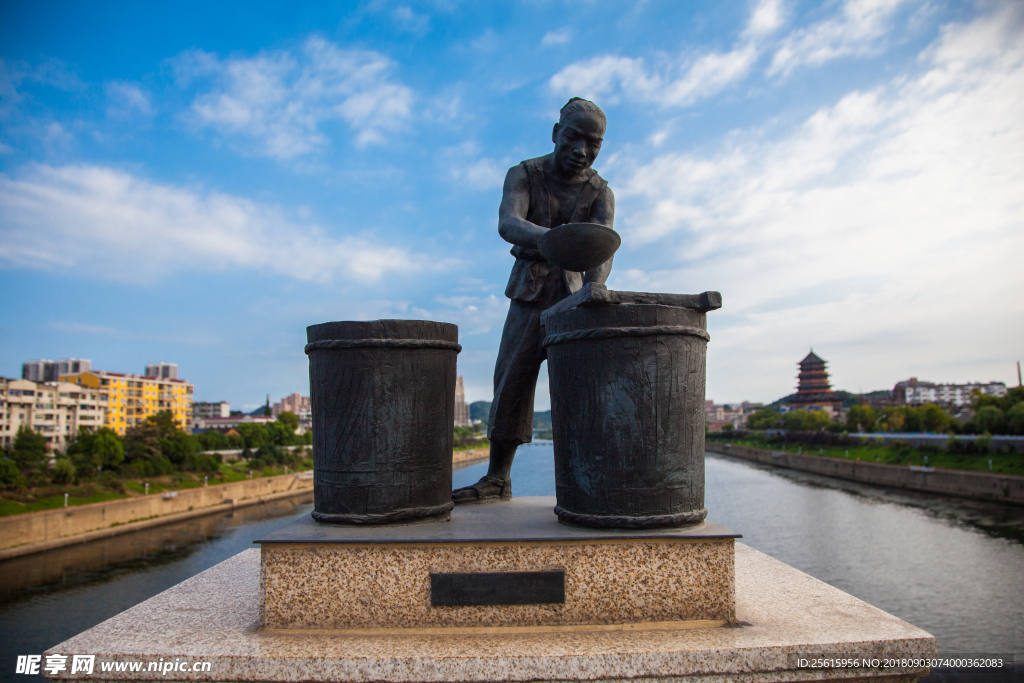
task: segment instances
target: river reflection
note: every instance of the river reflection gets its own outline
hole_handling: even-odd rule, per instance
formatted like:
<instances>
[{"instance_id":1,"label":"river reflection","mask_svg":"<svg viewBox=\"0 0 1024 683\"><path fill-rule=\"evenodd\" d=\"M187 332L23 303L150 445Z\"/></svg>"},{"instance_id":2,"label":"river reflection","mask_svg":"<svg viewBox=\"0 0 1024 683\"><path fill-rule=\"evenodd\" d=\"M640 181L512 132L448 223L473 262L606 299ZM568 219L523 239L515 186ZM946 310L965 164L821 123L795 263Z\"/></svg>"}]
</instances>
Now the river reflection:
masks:
<instances>
[{"instance_id":1,"label":"river reflection","mask_svg":"<svg viewBox=\"0 0 1024 683\"><path fill-rule=\"evenodd\" d=\"M252 540L283 525L292 518L307 514L312 508L312 492L295 498L252 506L92 542L0 562L0 680L41 681L46 679L14 674L17 655L36 654L135 605L252 546Z\"/></svg>"},{"instance_id":2,"label":"river reflection","mask_svg":"<svg viewBox=\"0 0 1024 683\"><path fill-rule=\"evenodd\" d=\"M313 498L311 490L307 495L287 500L239 508L228 512L200 517L187 521L85 543L68 546L44 553L15 558L0 564L4 579L0 584L0 604L31 593L52 591L105 580L121 574L143 572L151 568L186 558L203 544L210 542L237 528L295 513L309 506Z\"/></svg>"},{"instance_id":3,"label":"river reflection","mask_svg":"<svg viewBox=\"0 0 1024 683\"><path fill-rule=\"evenodd\" d=\"M706 502L711 519L742 534L745 543L933 633L946 654L1024 653L1024 508L881 489L709 454L706 469ZM252 546L252 540L311 510L310 496L206 517L0 563L0 679L12 679L16 654L41 654L46 649ZM520 449L512 473L515 495L554 495L553 450L549 441ZM486 461L456 466L454 486L471 485L486 472Z\"/></svg>"}]
</instances>

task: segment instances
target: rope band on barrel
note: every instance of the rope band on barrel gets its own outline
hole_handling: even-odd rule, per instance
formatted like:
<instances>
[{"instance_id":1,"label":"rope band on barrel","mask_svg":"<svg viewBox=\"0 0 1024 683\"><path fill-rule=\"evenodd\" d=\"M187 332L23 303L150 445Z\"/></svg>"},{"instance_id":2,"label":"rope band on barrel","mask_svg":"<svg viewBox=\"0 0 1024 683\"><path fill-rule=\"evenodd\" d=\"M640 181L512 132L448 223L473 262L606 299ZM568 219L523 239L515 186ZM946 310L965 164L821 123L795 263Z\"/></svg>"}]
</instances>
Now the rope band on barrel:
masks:
<instances>
[{"instance_id":1,"label":"rope band on barrel","mask_svg":"<svg viewBox=\"0 0 1024 683\"><path fill-rule=\"evenodd\" d=\"M401 509L386 513L366 514L343 514L321 513L314 510L311 515L314 520L321 523L334 524L379 524L414 519L433 517L448 514L454 507L454 502L449 502L436 506L431 506Z\"/></svg>"},{"instance_id":2,"label":"rope band on barrel","mask_svg":"<svg viewBox=\"0 0 1024 683\"><path fill-rule=\"evenodd\" d=\"M710 336L706 331L694 326L676 325L663 325L659 326L637 327L614 327L579 330L549 335L544 340L543 345L548 346L577 340L604 339L620 337L634 337L658 335L669 335L692 336L700 338L706 341L710 341Z\"/></svg>"},{"instance_id":3,"label":"rope band on barrel","mask_svg":"<svg viewBox=\"0 0 1024 683\"><path fill-rule=\"evenodd\" d=\"M557 505L554 510L559 518L565 521L590 527L609 528L652 528L681 526L699 523L705 519L708 513L705 507L677 514L646 516L623 516L586 514L571 512Z\"/></svg>"},{"instance_id":4,"label":"rope band on barrel","mask_svg":"<svg viewBox=\"0 0 1024 683\"><path fill-rule=\"evenodd\" d=\"M304 351L308 355L311 351L326 349L381 348L407 348L412 349L433 348L449 350L455 350L457 354L463 348L456 342L441 340L411 339L344 339L340 340L323 340L305 344Z\"/></svg>"}]
</instances>

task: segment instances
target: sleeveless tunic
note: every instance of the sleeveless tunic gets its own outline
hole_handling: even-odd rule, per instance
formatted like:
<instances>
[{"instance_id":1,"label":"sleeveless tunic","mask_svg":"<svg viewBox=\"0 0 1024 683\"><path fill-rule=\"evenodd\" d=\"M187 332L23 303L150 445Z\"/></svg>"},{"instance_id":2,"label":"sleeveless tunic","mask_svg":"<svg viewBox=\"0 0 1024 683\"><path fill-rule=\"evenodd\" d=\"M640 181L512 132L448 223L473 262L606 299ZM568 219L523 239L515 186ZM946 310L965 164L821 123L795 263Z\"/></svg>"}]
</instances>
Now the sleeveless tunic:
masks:
<instances>
[{"instance_id":1,"label":"sleeveless tunic","mask_svg":"<svg viewBox=\"0 0 1024 683\"><path fill-rule=\"evenodd\" d=\"M510 252L516 258L505 292L508 298L533 304L547 308L582 287L583 273L564 270L547 261L536 249L515 245ZM542 227L551 228L567 223L590 222L592 204L609 184L592 169L587 169L588 179L581 185L575 198L575 205L567 219L563 220L553 217L545 171L551 162L553 156L549 154L541 157L520 162L529 180L529 207L526 220ZM568 207L564 207L561 213L564 218Z\"/></svg>"}]
</instances>

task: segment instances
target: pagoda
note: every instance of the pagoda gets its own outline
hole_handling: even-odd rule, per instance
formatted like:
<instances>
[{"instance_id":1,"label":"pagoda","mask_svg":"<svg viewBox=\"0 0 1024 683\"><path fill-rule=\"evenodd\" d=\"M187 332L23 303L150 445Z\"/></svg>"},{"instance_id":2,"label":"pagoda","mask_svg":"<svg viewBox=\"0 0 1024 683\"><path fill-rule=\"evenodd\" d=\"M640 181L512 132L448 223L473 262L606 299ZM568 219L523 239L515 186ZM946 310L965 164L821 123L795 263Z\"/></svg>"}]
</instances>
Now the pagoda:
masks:
<instances>
[{"instance_id":1,"label":"pagoda","mask_svg":"<svg viewBox=\"0 0 1024 683\"><path fill-rule=\"evenodd\" d=\"M830 388L826 366L826 362L815 354L812 349L806 357L799 362L798 389L797 395L788 401L791 409L816 410L825 410L831 417L839 412L843 402Z\"/></svg>"}]
</instances>

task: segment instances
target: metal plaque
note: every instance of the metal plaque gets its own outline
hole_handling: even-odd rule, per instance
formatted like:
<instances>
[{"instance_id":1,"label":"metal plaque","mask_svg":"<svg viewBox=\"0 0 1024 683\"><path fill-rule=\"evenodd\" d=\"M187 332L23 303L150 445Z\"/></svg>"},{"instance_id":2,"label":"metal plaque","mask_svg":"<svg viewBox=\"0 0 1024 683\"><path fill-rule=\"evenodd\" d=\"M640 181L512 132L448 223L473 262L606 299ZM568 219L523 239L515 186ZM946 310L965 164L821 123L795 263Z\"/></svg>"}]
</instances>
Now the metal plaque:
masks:
<instances>
[{"instance_id":1,"label":"metal plaque","mask_svg":"<svg viewBox=\"0 0 1024 683\"><path fill-rule=\"evenodd\" d=\"M447 573L431 573L431 606L460 606L565 603L565 574L563 570L549 571L501 572Z\"/></svg>"}]
</instances>

